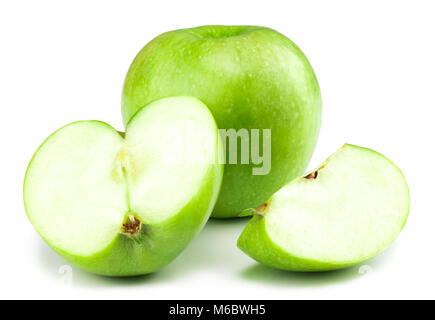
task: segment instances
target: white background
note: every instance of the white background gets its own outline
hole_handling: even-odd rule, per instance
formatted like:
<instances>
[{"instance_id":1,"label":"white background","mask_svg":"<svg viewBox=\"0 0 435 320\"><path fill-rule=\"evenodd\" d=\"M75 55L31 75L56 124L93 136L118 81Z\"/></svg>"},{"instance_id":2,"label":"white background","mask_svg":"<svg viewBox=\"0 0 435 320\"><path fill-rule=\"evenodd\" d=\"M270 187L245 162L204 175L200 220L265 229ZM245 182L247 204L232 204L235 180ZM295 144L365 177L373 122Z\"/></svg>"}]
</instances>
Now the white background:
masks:
<instances>
[{"instance_id":1,"label":"white background","mask_svg":"<svg viewBox=\"0 0 435 320\"><path fill-rule=\"evenodd\" d=\"M0 164L1 171L0 298L136 298L145 299L168 298L284 299L321 298L435 298L435 209L434 167L435 67L435 6L433 1L225 1L105 1L0 1L0 100L2 131ZM403 171L408 181L412 197L410 217L404 231L390 248L365 264L341 271L317 274L301 274L278 271L259 265L236 248L236 240L247 220L211 221L189 247L169 266L157 273L139 278L114 279L95 276L73 268L71 286L59 272L68 263L55 254L38 236L28 221L22 203L22 184L26 167L34 151L51 132L65 124L80 119L100 119L121 130L120 97L124 76L134 56L150 40L164 31L206 24L245 24L269 26L288 36L304 51L315 69L322 91L324 109L321 135L310 168L314 167L345 142L373 148L391 158Z\"/></svg>"}]
</instances>

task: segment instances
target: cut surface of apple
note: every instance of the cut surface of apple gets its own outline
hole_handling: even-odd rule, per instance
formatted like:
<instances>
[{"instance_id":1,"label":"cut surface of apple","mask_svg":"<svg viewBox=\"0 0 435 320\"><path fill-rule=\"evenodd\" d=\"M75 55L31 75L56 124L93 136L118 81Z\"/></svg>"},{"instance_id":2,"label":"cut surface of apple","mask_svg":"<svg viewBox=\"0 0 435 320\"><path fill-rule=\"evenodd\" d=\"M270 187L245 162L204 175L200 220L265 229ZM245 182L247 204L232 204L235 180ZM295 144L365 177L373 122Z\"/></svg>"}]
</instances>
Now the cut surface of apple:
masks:
<instances>
[{"instance_id":1,"label":"cut surface of apple","mask_svg":"<svg viewBox=\"0 0 435 320\"><path fill-rule=\"evenodd\" d=\"M406 223L410 203L408 186L402 173L393 163L382 155L372 150L347 144L330 157L317 169L309 174L294 180L280 190L266 203L256 210L256 214L245 228L238 241L239 248L256 260L266 265L286 270L301 271L325 271L347 267L369 259L388 247L396 238Z\"/></svg>"},{"instance_id":2,"label":"cut surface of apple","mask_svg":"<svg viewBox=\"0 0 435 320\"><path fill-rule=\"evenodd\" d=\"M195 98L183 97L174 97L156 101L136 114L128 126L125 134L121 134L106 123L95 121L82 121L71 123L52 134L37 150L27 170L24 186L24 202L29 219L37 231L54 249L68 260L89 271L101 274L118 276L143 274L158 270L177 256L206 222L217 198L222 176L222 165L218 164L222 153L217 126L207 107Z\"/></svg>"}]
</instances>

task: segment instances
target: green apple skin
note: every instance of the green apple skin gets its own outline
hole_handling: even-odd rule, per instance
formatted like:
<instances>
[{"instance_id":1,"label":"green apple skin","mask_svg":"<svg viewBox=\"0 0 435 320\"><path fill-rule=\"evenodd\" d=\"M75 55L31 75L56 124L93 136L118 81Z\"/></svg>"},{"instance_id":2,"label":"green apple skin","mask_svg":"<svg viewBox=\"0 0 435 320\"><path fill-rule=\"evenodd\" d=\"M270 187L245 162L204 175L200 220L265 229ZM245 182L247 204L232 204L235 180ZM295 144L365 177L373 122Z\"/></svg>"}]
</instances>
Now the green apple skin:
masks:
<instances>
[{"instance_id":1,"label":"green apple skin","mask_svg":"<svg viewBox=\"0 0 435 320\"><path fill-rule=\"evenodd\" d=\"M165 33L152 40L138 54L131 65L125 80L122 97L122 113L125 125L136 111L154 100L165 97L179 95L195 96L205 103L210 109L220 129L271 129L271 171L265 175L252 175L252 168L259 166L252 164L226 164L222 189L212 215L216 218L224 218L235 217L244 209L257 206L263 203L286 183L304 172L314 150L321 124L321 99L319 86L312 67L300 49L290 40L283 35L269 28L252 26L204 26L190 29L183 29Z\"/></svg>"},{"instance_id":2,"label":"green apple skin","mask_svg":"<svg viewBox=\"0 0 435 320\"><path fill-rule=\"evenodd\" d=\"M319 271L326 271L335 270L348 267L359 262L344 264L325 263L321 261L302 258L292 255L284 250L270 238L266 230L266 220L264 216L258 215L254 215L246 226L238 240L237 245L239 249L258 262L267 266L283 270L292 271L308 272Z\"/></svg>"},{"instance_id":3,"label":"green apple skin","mask_svg":"<svg viewBox=\"0 0 435 320\"><path fill-rule=\"evenodd\" d=\"M398 233L391 239L389 243L372 251L370 255L356 259L338 262L336 261L323 261L316 259L311 259L298 256L286 251L271 238L267 230L268 209L274 200L273 196L267 201L265 206L260 207L246 226L238 239L237 247L253 259L260 263L270 267L288 271L305 272L319 272L336 270L345 268L359 264L375 256L384 250L394 241L398 234L404 227L407 221L410 207L409 190L405 177L399 168L393 162L383 155L371 149L349 144L345 144L337 153L344 148L359 150L371 153L384 160L390 166L396 170L399 178L404 185L404 202L406 203L403 215L398 223ZM334 155L332 155L320 166L314 172L320 171L326 165ZM289 185L299 180L303 180L307 177L300 177L289 183ZM327 189L329 186L323 186Z\"/></svg>"},{"instance_id":4,"label":"green apple skin","mask_svg":"<svg viewBox=\"0 0 435 320\"><path fill-rule=\"evenodd\" d=\"M215 123L215 151L216 163L210 163L198 191L180 211L171 217L159 223L149 224L142 224L138 238L133 238L127 235L118 233L112 242L103 250L92 255L83 256L73 255L59 248L56 244L49 241L40 231L35 229L50 247L69 262L86 271L96 274L115 277L144 275L154 272L164 267L177 257L187 246L190 242L202 229L208 220L218 197L223 175L222 155L222 147L218 129ZM48 137L36 151L28 166L24 181L24 205L28 217L31 222L33 218L29 215L30 211L26 203L26 183L33 160L39 151L49 139L65 127L62 127ZM115 132L124 138L125 134L116 130L108 124L100 121L78 121L69 125L81 122L88 122L103 126ZM182 97L182 99L196 99Z\"/></svg>"}]
</instances>

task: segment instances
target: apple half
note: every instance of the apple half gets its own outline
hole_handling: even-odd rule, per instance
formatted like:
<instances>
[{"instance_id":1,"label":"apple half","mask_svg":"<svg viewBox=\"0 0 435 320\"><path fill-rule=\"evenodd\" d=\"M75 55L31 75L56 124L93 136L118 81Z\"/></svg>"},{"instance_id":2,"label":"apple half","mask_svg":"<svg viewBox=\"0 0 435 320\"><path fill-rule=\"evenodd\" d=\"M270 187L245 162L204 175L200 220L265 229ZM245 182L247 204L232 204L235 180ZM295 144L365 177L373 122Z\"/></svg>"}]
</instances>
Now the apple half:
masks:
<instances>
[{"instance_id":1,"label":"apple half","mask_svg":"<svg viewBox=\"0 0 435 320\"><path fill-rule=\"evenodd\" d=\"M392 162L382 155L372 150L352 145L346 144L329 158L316 170L289 183L273 195L271 199L254 211L254 215L238 239L238 247L248 255L259 262L269 266L292 271L324 271L338 269L357 264L374 256L385 249L395 240L407 221L410 203L408 186L403 174Z\"/></svg>"},{"instance_id":2,"label":"apple half","mask_svg":"<svg viewBox=\"0 0 435 320\"><path fill-rule=\"evenodd\" d=\"M69 261L87 271L108 276L128 276L144 274L158 270L173 260L201 229L209 217L217 198L223 174L221 145L217 126L207 107L196 98L184 97L172 97L156 101L138 112L129 123L125 133L120 133L106 123L95 121L80 121L69 124L49 136L36 152L28 167L24 184L24 202L28 217L36 230L53 249Z\"/></svg>"}]
</instances>

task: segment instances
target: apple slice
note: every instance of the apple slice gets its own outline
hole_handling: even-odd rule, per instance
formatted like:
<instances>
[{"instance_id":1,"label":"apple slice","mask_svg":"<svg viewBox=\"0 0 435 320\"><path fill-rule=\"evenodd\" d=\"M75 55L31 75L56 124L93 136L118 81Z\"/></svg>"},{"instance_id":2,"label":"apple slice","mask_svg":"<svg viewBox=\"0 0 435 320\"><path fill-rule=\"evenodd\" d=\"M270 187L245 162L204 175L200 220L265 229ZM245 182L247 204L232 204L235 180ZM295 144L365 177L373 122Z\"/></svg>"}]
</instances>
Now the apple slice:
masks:
<instances>
[{"instance_id":1,"label":"apple slice","mask_svg":"<svg viewBox=\"0 0 435 320\"><path fill-rule=\"evenodd\" d=\"M29 165L24 182L24 201L28 217L36 230L52 248L72 263L88 271L104 275L125 276L144 274L158 270L174 259L200 230L208 219L217 198L221 182L223 169L220 161L222 154L217 125L207 107L197 99L188 97L173 97L156 101L140 111L131 119L124 136L105 123L97 121L82 121L71 123L52 134L38 149Z\"/></svg>"},{"instance_id":2,"label":"apple slice","mask_svg":"<svg viewBox=\"0 0 435 320\"><path fill-rule=\"evenodd\" d=\"M294 180L275 193L270 200L255 211L255 215L244 230L238 240L238 247L255 260L269 266L292 271L325 271L347 267L369 259L388 247L396 238L406 223L410 203L408 186L402 173L391 161L375 151L357 146L346 144L328 159L316 170L305 176Z\"/></svg>"}]
</instances>

